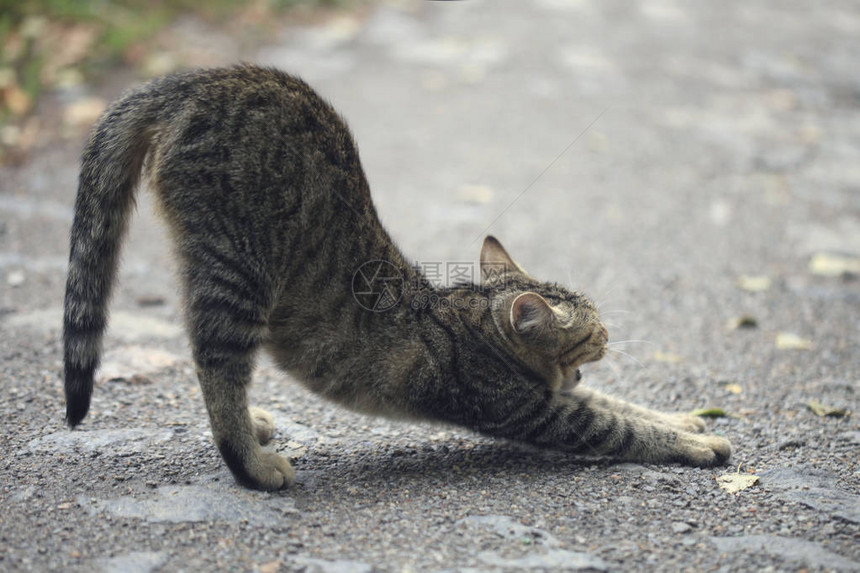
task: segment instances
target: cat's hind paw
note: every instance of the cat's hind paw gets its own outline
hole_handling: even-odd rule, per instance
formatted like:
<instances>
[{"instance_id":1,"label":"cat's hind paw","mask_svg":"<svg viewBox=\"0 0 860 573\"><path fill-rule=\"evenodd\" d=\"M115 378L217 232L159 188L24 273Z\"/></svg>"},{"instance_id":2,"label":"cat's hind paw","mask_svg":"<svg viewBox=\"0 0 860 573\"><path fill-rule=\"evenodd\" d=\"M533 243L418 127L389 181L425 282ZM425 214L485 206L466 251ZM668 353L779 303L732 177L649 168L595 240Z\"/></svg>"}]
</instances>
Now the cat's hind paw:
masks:
<instances>
[{"instance_id":1,"label":"cat's hind paw","mask_svg":"<svg viewBox=\"0 0 860 573\"><path fill-rule=\"evenodd\" d=\"M237 447L228 439L221 439L218 444L219 450L226 464L237 481L243 486L255 489L270 491L286 488L294 483L295 472L287 459L274 453L263 452L258 444L252 442L244 447Z\"/></svg>"},{"instance_id":2,"label":"cat's hind paw","mask_svg":"<svg viewBox=\"0 0 860 573\"><path fill-rule=\"evenodd\" d=\"M286 488L294 484L295 478L295 471L287 459L277 454L271 453L261 453L257 461L254 476L258 482L254 485L258 489L271 491Z\"/></svg>"}]
</instances>

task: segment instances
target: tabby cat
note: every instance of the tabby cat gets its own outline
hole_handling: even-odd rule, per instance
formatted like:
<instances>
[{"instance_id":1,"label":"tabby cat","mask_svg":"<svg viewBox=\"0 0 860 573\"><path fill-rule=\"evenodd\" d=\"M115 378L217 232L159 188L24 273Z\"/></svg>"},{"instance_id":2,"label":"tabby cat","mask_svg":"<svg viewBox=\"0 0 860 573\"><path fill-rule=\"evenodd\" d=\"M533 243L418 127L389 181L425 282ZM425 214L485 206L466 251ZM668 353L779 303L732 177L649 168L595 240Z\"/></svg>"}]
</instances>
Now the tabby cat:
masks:
<instances>
[{"instance_id":1,"label":"tabby cat","mask_svg":"<svg viewBox=\"0 0 860 573\"><path fill-rule=\"evenodd\" d=\"M604 357L608 335L594 305L583 295L530 277L494 238L486 237L481 250L482 282L438 289L408 264L379 221L353 139L341 117L302 80L275 70L246 65L166 76L130 92L109 107L95 127L83 153L75 210L64 310L64 366L68 424L75 428L87 414L107 320L107 306L118 265L118 257L141 174L145 173L171 233L179 263L188 334L215 441L224 461L240 484L270 491L290 485L295 473L287 459L260 449L273 433L271 416L247 405L246 393L258 349L265 348L282 369L315 393L350 408L370 414L456 424L487 435L580 454L644 462L677 462L698 466L722 464L730 455L730 442L720 437L699 435L705 425L696 417L656 413L578 386L580 365ZM378 289L389 294L385 306L373 306L360 296ZM371 261L388 270L380 274L358 272Z\"/></svg>"}]
</instances>

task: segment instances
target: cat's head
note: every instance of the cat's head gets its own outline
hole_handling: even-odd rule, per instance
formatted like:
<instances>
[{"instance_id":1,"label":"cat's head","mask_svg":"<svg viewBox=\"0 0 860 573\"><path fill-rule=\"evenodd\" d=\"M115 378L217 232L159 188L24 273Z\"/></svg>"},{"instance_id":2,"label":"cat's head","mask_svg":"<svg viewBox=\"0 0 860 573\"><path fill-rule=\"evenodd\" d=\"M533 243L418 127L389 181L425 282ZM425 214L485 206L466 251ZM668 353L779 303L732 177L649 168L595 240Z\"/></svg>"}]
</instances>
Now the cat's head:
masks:
<instances>
[{"instance_id":1,"label":"cat's head","mask_svg":"<svg viewBox=\"0 0 860 573\"><path fill-rule=\"evenodd\" d=\"M575 385L579 378L578 367L585 363L600 360L607 352L608 331L600 320L596 306L584 295L570 291L556 284L543 282L532 277L515 262L497 239L488 235L483 243L480 259L483 288L490 298L490 310L500 338L514 355L536 372L546 378L554 390Z\"/></svg>"}]
</instances>

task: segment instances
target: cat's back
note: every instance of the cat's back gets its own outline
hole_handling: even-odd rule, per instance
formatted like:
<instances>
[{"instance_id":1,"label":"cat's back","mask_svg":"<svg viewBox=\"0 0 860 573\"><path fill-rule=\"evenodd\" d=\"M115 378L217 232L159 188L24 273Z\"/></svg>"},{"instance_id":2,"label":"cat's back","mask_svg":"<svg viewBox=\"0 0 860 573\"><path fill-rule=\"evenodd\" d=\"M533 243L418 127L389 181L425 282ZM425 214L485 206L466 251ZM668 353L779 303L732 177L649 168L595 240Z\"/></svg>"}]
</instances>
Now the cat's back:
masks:
<instances>
[{"instance_id":1,"label":"cat's back","mask_svg":"<svg viewBox=\"0 0 860 573\"><path fill-rule=\"evenodd\" d=\"M160 119L161 131L157 143L163 153L171 153L178 161L217 159L220 165L231 163L235 167L257 168L272 167L287 160L294 164L297 160L312 161L317 155L333 167L347 169L359 167L355 144L344 121L330 105L302 80L279 70L248 65L198 71L168 76L149 85L147 89L164 102Z\"/></svg>"}]
</instances>

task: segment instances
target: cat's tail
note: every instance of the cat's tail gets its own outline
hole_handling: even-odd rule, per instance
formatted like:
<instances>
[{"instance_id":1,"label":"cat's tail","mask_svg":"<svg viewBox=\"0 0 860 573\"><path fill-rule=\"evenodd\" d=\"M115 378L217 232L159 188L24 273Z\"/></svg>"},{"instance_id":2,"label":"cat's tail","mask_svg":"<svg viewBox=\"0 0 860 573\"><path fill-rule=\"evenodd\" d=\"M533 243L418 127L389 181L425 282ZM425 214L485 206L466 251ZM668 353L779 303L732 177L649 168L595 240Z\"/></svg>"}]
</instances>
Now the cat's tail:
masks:
<instances>
[{"instance_id":1,"label":"cat's tail","mask_svg":"<svg viewBox=\"0 0 860 573\"><path fill-rule=\"evenodd\" d=\"M120 247L134 202L134 195L155 127L157 107L151 96L142 90L126 95L107 110L94 128L83 154L71 234L69 266L64 303L64 321L63 325L66 420L70 427L78 425L88 412L93 389L94 375L100 361L103 335L107 324L107 306L117 271Z\"/></svg>"}]
</instances>

